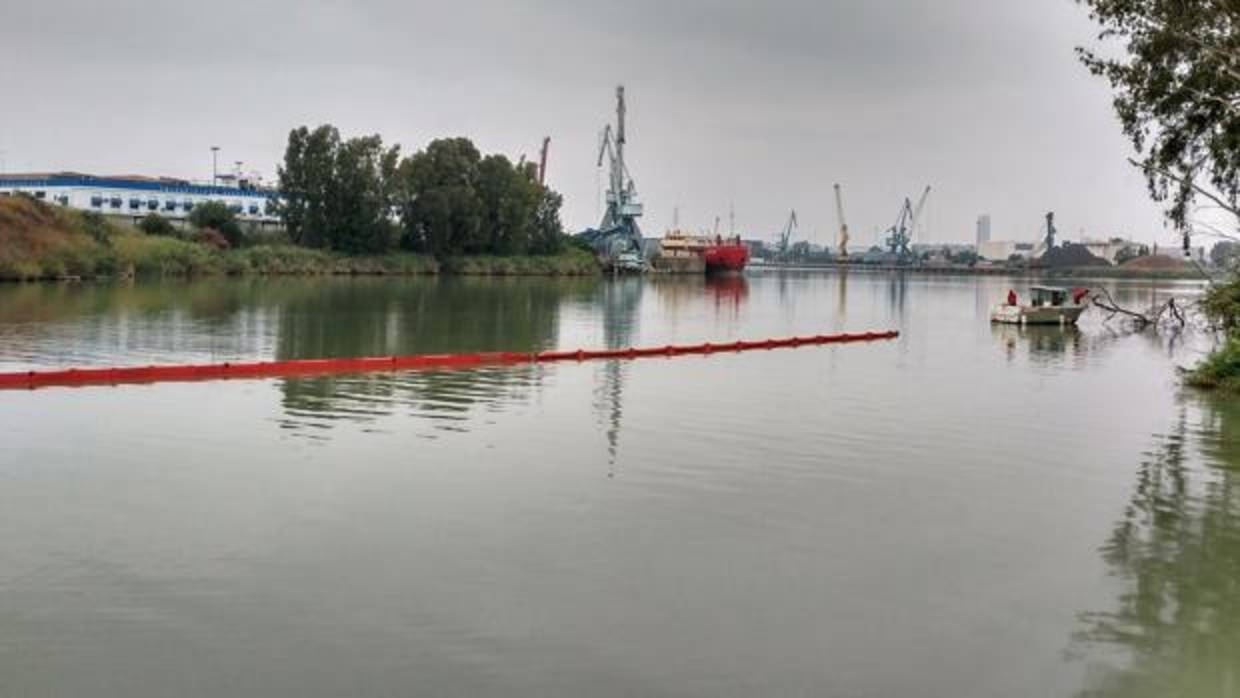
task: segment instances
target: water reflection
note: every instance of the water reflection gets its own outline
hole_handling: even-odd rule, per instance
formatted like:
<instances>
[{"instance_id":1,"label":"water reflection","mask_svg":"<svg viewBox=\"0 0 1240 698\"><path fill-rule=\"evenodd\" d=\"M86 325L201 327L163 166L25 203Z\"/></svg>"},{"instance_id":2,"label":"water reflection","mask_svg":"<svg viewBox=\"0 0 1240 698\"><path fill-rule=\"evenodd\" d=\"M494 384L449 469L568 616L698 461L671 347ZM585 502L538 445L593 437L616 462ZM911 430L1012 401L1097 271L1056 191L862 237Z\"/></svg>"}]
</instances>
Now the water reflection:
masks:
<instances>
[{"instance_id":1,"label":"water reflection","mask_svg":"<svg viewBox=\"0 0 1240 698\"><path fill-rule=\"evenodd\" d=\"M146 283L84 284L25 284L0 287L0 364L13 368L37 368L125 363L129 364L195 360L222 361L261 356L268 352L274 327L273 306L280 301L279 294L270 294L263 280L217 280L198 282L173 281Z\"/></svg>"},{"instance_id":2,"label":"water reflection","mask_svg":"<svg viewBox=\"0 0 1240 698\"><path fill-rule=\"evenodd\" d=\"M645 285L641 278L621 277L603 285L599 302L602 313L605 345L609 348L622 348L633 346L638 333L642 292ZM623 411L622 400L625 380L630 370L629 362L611 360L596 367L596 378L593 399L594 409L607 442L609 469L614 469L618 454Z\"/></svg>"},{"instance_id":3,"label":"water reflection","mask_svg":"<svg viewBox=\"0 0 1240 698\"><path fill-rule=\"evenodd\" d=\"M749 292L748 281L742 275L721 275L705 277L705 286L710 296L713 300L713 305L716 311L729 311L733 317L737 315L747 299Z\"/></svg>"},{"instance_id":4,"label":"water reflection","mask_svg":"<svg viewBox=\"0 0 1240 698\"><path fill-rule=\"evenodd\" d=\"M1088 678L1080 696L1240 696L1240 577L1240 453L1240 404L1230 401L1199 401L1192 397L1180 409L1176 420L1138 467L1130 501L1099 553L1119 587L1112 609L1081 613L1081 629L1074 638L1074 650L1089 662Z\"/></svg>"},{"instance_id":5,"label":"water reflection","mask_svg":"<svg viewBox=\"0 0 1240 698\"><path fill-rule=\"evenodd\" d=\"M321 286L319 293L289 300L280 306L276 358L343 357L479 351L539 351L556 346L561 303L590 288L546 281L445 278L393 285L366 282ZM279 422L285 429L317 431L341 420L365 421L403 411L433 419L440 429L458 428L476 407L520 400L538 385L540 373L534 366L454 371L412 372L282 379L280 383L284 413Z\"/></svg>"},{"instance_id":6,"label":"water reflection","mask_svg":"<svg viewBox=\"0 0 1240 698\"><path fill-rule=\"evenodd\" d=\"M1052 364L1061 363L1066 355L1079 356L1086 352L1083 336L1079 329L1074 326L1023 326L995 323L991 323L991 333L1003 346L1007 360L1012 361L1022 354L1027 355L1031 363Z\"/></svg>"}]
</instances>

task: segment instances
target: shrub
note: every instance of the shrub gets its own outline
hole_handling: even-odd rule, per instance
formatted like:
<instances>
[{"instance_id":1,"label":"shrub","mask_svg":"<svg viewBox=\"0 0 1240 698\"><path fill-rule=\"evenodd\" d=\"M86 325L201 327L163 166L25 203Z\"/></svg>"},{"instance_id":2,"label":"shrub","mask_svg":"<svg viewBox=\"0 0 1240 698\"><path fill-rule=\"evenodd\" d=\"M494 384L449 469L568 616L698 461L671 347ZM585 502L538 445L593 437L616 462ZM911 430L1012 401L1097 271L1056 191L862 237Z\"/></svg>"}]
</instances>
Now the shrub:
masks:
<instances>
[{"instance_id":1,"label":"shrub","mask_svg":"<svg viewBox=\"0 0 1240 698\"><path fill-rule=\"evenodd\" d=\"M174 237L178 235L178 230L172 222L158 214L153 213L144 217L140 222L138 226L142 231L148 235L157 236Z\"/></svg>"},{"instance_id":2,"label":"shrub","mask_svg":"<svg viewBox=\"0 0 1240 698\"><path fill-rule=\"evenodd\" d=\"M232 210L224 202L210 201L198 205L191 211L189 219L191 224L198 229L212 229L217 231L225 237L231 247L240 247L244 240L244 233Z\"/></svg>"},{"instance_id":3,"label":"shrub","mask_svg":"<svg viewBox=\"0 0 1240 698\"><path fill-rule=\"evenodd\" d=\"M1230 337L1224 345L1209 355L1196 367L1187 373L1186 383L1191 386L1209 389L1223 389L1234 392L1240 392L1240 338Z\"/></svg>"}]
</instances>

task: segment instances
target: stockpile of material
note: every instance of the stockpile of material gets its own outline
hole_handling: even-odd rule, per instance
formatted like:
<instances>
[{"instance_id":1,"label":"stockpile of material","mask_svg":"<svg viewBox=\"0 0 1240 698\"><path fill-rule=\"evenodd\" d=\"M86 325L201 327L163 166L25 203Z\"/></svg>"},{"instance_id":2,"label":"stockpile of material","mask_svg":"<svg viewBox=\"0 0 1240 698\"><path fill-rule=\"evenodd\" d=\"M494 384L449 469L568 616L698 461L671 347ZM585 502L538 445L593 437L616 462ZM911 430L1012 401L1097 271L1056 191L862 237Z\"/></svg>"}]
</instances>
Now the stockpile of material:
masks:
<instances>
[{"instance_id":1,"label":"stockpile of material","mask_svg":"<svg viewBox=\"0 0 1240 698\"><path fill-rule=\"evenodd\" d=\"M1189 264L1182 260L1162 255L1147 255L1132 259L1119 266L1124 269L1147 271L1181 271L1190 268Z\"/></svg>"},{"instance_id":2,"label":"stockpile of material","mask_svg":"<svg viewBox=\"0 0 1240 698\"><path fill-rule=\"evenodd\" d=\"M1107 267L1111 265L1108 261L1092 254L1085 246L1071 243L1064 244L1050 249L1037 260L1044 266L1050 268L1097 267Z\"/></svg>"}]
</instances>

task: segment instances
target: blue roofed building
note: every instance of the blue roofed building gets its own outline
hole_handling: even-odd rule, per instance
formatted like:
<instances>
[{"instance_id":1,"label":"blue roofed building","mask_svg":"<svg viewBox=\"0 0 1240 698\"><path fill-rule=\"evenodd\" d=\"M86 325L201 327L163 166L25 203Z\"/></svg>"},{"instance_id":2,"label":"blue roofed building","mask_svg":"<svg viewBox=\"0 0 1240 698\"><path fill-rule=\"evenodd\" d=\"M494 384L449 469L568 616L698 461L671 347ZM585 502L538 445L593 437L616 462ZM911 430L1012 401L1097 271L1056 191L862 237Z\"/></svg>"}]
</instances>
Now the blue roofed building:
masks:
<instances>
[{"instance_id":1,"label":"blue roofed building","mask_svg":"<svg viewBox=\"0 0 1240 698\"><path fill-rule=\"evenodd\" d=\"M47 203L126 219L134 224L149 214L156 214L182 224L195 207L209 201L218 201L227 205L242 223L265 229L275 230L282 225L273 205L278 201L278 192L235 177L225 177L223 183L207 184L172 178L131 175L101 176L70 172L0 174L0 196L23 194Z\"/></svg>"}]
</instances>

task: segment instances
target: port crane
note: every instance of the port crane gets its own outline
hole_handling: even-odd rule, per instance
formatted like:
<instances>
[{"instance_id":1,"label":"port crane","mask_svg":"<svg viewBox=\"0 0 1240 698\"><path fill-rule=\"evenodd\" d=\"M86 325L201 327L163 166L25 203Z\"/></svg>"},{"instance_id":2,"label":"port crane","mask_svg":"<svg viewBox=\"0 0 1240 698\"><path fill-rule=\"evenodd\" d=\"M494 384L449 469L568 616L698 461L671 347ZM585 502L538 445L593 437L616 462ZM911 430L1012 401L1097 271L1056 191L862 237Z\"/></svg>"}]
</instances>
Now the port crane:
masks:
<instances>
[{"instance_id":1,"label":"port crane","mask_svg":"<svg viewBox=\"0 0 1240 698\"><path fill-rule=\"evenodd\" d=\"M642 237L637 221L643 212L642 204L638 202L636 188L624 160L626 104L624 86L616 87L616 127L608 123L601 134L597 165L601 169L606 160L608 164L608 186L605 197L606 208L598 228L584 231L578 236L595 248L605 265L615 271L645 271L647 267L642 245Z\"/></svg>"},{"instance_id":2,"label":"port crane","mask_svg":"<svg viewBox=\"0 0 1240 698\"><path fill-rule=\"evenodd\" d=\"M847 247L850 239L847 225L845 221L844 209L842 204L841 185L837 182L834 186L834 191L838 223L839 227L838 252L840 259L848 259L848 252Z\"/></svg>"},{"instance_id":3,"label":"port crane","mask_svg":"<svg viewBox=\"0 0 1240 698\"><path fill-rule=\"evenodd\" d=\"M1044 233L1041 239L1035 248L1031 256L1036 259L1055 247L1055 239L1057 232L1054 222L1054 212L1047 212L1045 216L1046 225Z\"/></svg>"},{"instance_id":4,"label":"port crane","mask_svg":"<svg viewBox=\"0 0 1240 698\"><path fill-rule=\"evenodd\" d=\"M540 185L545 185L545 178L546 174L549 148L551 138L548 136L543 139L540 155L538 170L538 181Z\"/></svg>"},{"instance_id":5,"label":"port crane","mask_svg":"<svg viewBox=\"0 0 1240 698\"><path fill-rule=\"evenodd\" d=\"M786 261L790 255L791 245L791 237L798 224L796 211L792 210L782 231L778 242L777 252L780 259Z\"/></svg>"},{"instance_id":6,"label":"port crane","mask_svg":"<svg viewBox=\"0 0 1240 698\"><path fill-rule=\"evenodd\" d=\"M923 210L931 188L927 186L920 197L915 207L907 196L901 208L895 224L888 231L888 236L885 240L889 253L895 256L900 263L909 261L913 255L910 248L913 232Z\"/></svg>"}]
</instances>

